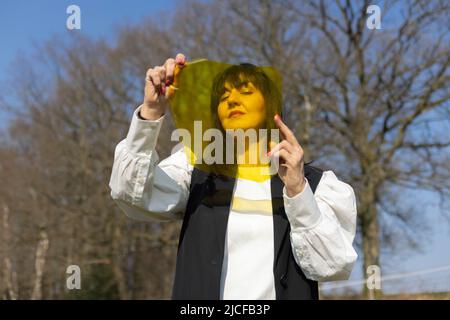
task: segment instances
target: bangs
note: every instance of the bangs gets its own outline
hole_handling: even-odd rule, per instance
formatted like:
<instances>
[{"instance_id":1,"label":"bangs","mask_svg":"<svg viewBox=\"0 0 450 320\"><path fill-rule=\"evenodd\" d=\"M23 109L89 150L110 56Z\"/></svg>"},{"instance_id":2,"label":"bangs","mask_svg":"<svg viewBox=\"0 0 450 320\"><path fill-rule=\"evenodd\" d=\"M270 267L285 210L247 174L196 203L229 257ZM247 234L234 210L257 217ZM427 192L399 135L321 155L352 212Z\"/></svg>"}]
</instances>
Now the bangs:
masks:
<instances>
[{"instance_id":1,"label":"bangs","mask_svg":"<svg viewBox=\"0 0 450 320\"><path fill-rule=\"evenodd\" d=\"M266 90L267 77L263 71L259 68L251 64L246 63L246 64L235 65L227 69L221 74L219 76L214 83L213 92L217 93L218 96L222 96L225 91L225 84L229 84L234 88L238 88L251 82L258 90L262 91Z\"/></svg>"}]
</instances>

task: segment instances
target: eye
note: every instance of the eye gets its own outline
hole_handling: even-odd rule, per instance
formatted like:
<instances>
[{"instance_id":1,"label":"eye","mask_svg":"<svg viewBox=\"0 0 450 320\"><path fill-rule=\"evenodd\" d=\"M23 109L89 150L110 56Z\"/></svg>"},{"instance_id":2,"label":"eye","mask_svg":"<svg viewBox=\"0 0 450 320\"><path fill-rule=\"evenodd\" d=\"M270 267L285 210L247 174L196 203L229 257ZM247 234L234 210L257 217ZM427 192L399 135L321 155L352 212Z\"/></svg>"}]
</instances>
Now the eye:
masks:
<instances>
[{"instance_id":1,"label":"eye","mask_svg":"<svg viewBox=\"0 0 450 320\"><path fill-rule=\"evenodd\" d=\"M220 100L221 101L225 101L229 96L230 95L225 95L221 97Z\"/></svg>"},{"instance_id":2,"label":"eye","mask_svg":"<svg viewBox=\"0 0 450 320\"><path fill-rule=\"evenodd\" d=\"M241 94L246 95L250 95L254 93L251 91L243 91L245 92L241 92Z\"/></svg>"}]
</instances>

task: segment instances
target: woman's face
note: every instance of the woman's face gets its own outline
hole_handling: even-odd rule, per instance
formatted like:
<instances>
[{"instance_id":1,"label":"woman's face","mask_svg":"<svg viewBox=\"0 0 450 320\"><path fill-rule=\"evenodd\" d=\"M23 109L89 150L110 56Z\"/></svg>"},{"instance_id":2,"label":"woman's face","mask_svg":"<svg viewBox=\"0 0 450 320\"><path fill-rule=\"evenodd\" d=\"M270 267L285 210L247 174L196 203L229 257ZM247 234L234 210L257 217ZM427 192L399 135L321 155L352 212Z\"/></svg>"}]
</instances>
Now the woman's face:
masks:
<instances>
[{"instance_id":1,"label":"woman's face","mask_svg":"<svg viewBox=\"0 0 450 320\"><path fill-rule=\"evenodd\" d=\"M250 129L248 128L258 129L263 127L265 122L265 104L263 95L251 82L247 82L235 88L228 83L225 84L225 93L221 96L218 108L218 115L223 128L225 129Z\"/></svg>"}]
</instances>

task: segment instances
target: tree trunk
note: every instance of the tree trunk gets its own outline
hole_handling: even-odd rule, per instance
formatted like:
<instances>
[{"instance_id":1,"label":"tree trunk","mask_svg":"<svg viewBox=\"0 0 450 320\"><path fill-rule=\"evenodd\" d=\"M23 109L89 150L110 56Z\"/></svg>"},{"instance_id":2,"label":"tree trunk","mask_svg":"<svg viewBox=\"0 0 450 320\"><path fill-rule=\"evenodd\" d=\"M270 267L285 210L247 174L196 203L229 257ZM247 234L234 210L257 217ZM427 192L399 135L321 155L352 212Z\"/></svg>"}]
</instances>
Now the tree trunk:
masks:
<instances>
[{"instance_id":1,"label":"tree trunk","mask_svg":"<svg viewBox=\"0 0 450 320\"><path fill-rule=\"evenodd\" d=\"M377 216L377 210L375 200L365 205L365 209L362 213L361 220L362 244L364 258L363 263L363 274L366 280L370 275L368 272L368 268L373 265L378 266L381 270L380 261L379 227ZM372 299L381 297L381 290L369 290L366 282L363 286L364 297Z\"/></svg>"},{"instance_id":2,"label":"tree trunk","mask_svg":"<svg viewBox=\"0 0 450 320\"><path fill-rule=\"evenodd\" d=\"M123 255L121 251L122 243L122 235L120 225L116 224L114 227L114 231L112 245L112 268L115 279L118 289L119 299L124 300L128 300L130 295L127 284L127 278L122 268Z\"/></svg>"},{"instance_id":3,"label":"tree trunk","mask_svg":"<svg viewBox=\"0 0 450 320\"><path fill-rule=\"evenodd\" d=\"M32 300L38 300L42 299L42 281L44 269L45 268L46 256L48 250L49 244L48 234L44 230L40 232L40 239L38 243L36 251L35 266L35 271L36 275L33 290L31 297Z\"/></svg>"},{"instance_id":4,"label":"tree trunk","mask_svg":"<svg viewBox=\"0 0 450 320\"><path fill-rule=\"evenodd\" d=\"M18 299L17 288L17 276L12 265L10 257L10 253L11 251L9 247L11 243L10 229L9 222L9 208L7 205L3 205L3 221L2 225L3 229L3 239L2 239L4 246L4 257L3 261L4 265L4 283L6 291L6 295L5 299L9 299L14 300Z\"/></svg>"}]
</instances>

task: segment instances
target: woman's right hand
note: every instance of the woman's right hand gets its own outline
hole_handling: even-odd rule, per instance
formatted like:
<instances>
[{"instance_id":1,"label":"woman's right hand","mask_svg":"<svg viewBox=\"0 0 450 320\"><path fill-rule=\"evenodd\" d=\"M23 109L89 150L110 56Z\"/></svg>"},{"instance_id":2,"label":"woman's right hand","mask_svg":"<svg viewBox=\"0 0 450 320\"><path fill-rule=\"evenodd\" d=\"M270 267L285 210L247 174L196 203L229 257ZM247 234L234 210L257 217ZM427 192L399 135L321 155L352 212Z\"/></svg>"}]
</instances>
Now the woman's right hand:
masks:
<instances>
[{"instance_id":1,"label":"woman's right hand","mask_svg":"<svg viewBox=\"0 0 450 320\"><path fill-rule=\"evenodd\" d=\"M166 109L168 106L168 99L174 90L169 90L169 86L174 83L174 75L176 67L182 68L185 64L186 60L183 54L180 53L176 55L175 59L171 58L167 59L163 66L156 66L147 70L146 75L146 80L144 92L144 100L140 112L141 117L148 120L156 120L165 114Z\"/></svg>"}]
</instances>

